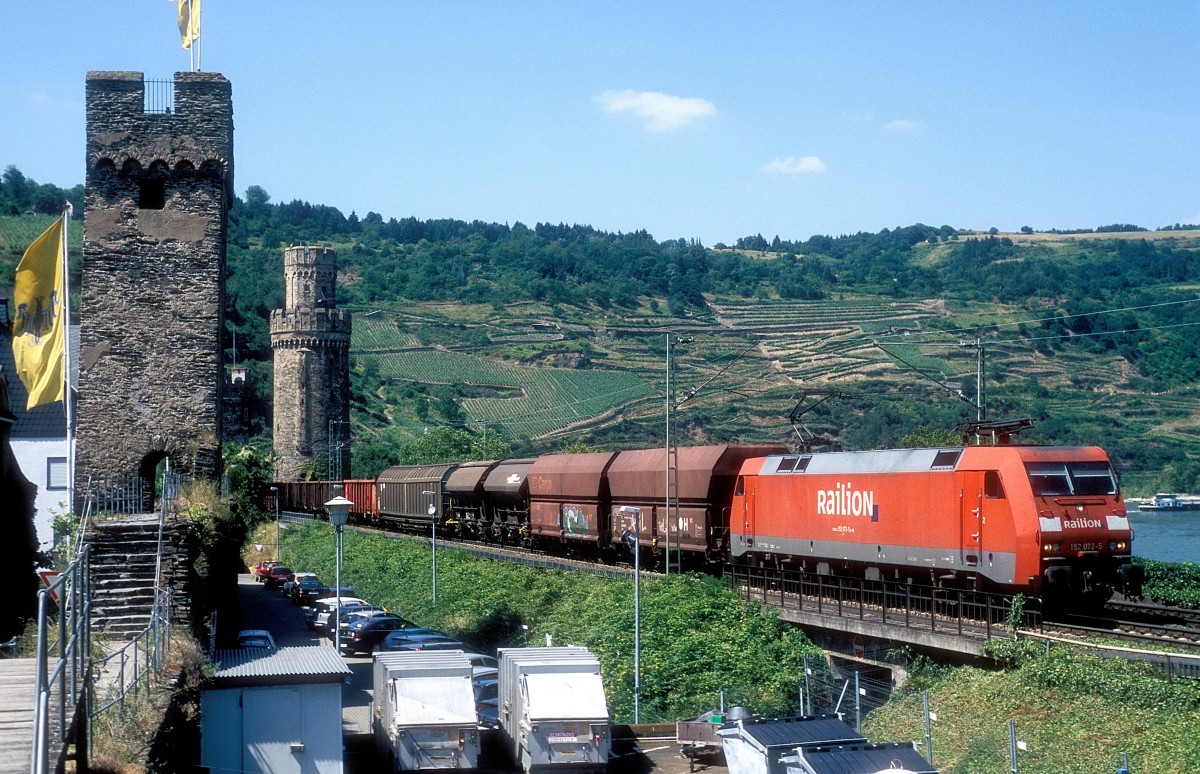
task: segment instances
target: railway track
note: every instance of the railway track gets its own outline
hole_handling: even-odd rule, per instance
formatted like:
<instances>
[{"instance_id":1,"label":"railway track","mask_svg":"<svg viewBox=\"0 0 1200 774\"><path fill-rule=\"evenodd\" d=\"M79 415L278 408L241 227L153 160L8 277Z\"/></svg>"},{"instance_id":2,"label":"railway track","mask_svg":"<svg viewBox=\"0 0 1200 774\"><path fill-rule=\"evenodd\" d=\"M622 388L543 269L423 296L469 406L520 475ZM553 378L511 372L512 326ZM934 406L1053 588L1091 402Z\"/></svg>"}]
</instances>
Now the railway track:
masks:
<instances>
[{"instance_id":1,"label":"railway track","mask_svg":"<svg viewBox=\"0 0 1200 774\"><path fill-rule=\"evenodd\" d=\"M1143 615L1126 616L1082 615L1067 615L1058 620L1045 622L1042 627L1042 633L1074 639L1097 638L1127 642L1134 646L1141 648L1175 650L1200 654L1200 626L1192 624L1166 623L1156 623L1145 620Z\"/></svg>"},{"instance_id":2,"label":"railway track","mask_svg":"<svg viewBox=\"0 0 1200 774\"><path fill-rule=\"evenodd\" d=\"M1164 625L1175 625L1196 628L1200 628L1200 610L1165 606L1154 604L1119 599L1109 600L1105 606L1107 610L1130 620L1142 620L1148 623L1158 623Z\"/></svg>"}]
</instances>

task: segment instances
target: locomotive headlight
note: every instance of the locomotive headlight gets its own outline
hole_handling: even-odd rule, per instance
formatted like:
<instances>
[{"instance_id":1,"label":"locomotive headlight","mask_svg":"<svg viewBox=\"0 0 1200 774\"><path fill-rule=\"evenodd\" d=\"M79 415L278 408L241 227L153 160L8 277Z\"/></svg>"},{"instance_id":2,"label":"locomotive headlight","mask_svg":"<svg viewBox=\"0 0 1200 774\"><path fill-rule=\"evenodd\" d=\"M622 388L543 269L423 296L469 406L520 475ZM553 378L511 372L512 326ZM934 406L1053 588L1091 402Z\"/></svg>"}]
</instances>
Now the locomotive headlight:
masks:
<instances>
[{"instance_id":1,"label":"locomotive headlight","mask_svg":"<svg viewBox=\"0 0 1200 774\"><path fill-rule=\"evenodd\" d=\"M1117 550L1118 544L1116 541L1110 541L1109 548L1109 549L1113 551Z\"/></svg>"},{"instance_id":2,"label":"locomotive headlight","mask_svg":"<svg viewBox=\"0 0 1200 774\"><path fill-rule=\"evenodd\" d=\"M1051 543L1047 543L1043 545L1043 552L1046 553L1050 553L1052 549Z\"/></svg>"}]
</instances>

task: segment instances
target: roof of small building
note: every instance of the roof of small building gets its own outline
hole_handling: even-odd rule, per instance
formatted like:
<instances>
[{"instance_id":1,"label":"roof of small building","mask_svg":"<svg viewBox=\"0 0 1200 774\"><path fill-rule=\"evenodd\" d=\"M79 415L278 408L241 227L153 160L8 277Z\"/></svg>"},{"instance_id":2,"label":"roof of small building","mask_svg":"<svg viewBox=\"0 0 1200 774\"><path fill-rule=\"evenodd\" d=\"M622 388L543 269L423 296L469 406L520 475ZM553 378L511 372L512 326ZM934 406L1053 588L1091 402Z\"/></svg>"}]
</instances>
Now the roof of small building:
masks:
<instances>
[{"instance_id":1,"label":"roof of small building","mask_svg":"<svg viewBox=\"0 0 1200 774\"><path fill-rule=\"evenodd\" d=\"M868 774L894 771L898 774L938 774L936 769L930 764L909 743L887 743L889 744L844 745L804 749L799 751L794 761L803 762L798 771L811 771L815 774ZM785 766L789 759L784 758Z\"/></svg>"},{"instance_id":2,"label":"roof of small building","mask_svg":"<svg viewBox=\"0 0 1200 774\"><path fill-rule=\"evenodd\" d=\"M274 650L262 648L233 649L216 651L213 660L216 667L210 682L219 687L234 685L284 685L340 683L352 673L335 649L330 646L309 646L305 647L285 647Z\"/></svg>"},{"instance_id":3,"label":"roof of small building","mask_svg":"<svg viewBox=\"0 0 1200 774\"><path fill-rule=\"evenodd\" d=\"M834 714L783 718L772 718L754 717L725 723L718 732L723 737L738 735L740 730L763 748L791 747L830 744L841 742L867 742L865 738Z\"/></svg>"}]
</instances>

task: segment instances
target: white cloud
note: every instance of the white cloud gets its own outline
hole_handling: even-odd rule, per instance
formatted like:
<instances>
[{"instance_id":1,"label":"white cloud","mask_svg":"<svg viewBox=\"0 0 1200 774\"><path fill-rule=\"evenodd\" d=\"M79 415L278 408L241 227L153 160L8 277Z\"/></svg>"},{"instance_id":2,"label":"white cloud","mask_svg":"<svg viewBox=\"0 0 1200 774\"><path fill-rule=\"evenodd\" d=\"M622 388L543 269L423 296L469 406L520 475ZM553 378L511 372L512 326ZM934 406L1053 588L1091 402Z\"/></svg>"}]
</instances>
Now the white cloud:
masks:
<instances>
[{"instance_id":1,"label":"white cloud","mask_svg":"<svg viewBox=\"0 0 1200 774\"><path fill-rule=\"evenodd\" d=\"M777 158L762 166L762 171L774 173L793 175L798 174L818 174L826 172L826 166L818 157L812 156Z\"/></svg>"},{"instance_id":2,"label":"white cloud","mask_svg":"<svg viewBox=\"0 0 1200 774\"><path fill-rule=\"evenodd\" d=\"M717 111L714 104L702 98L685 98L654 91L640 92L629 90L604 92L595 99L607 113L627 113L646 121L646 127L652 131L665 132L675 130L701 119L716 115Z\"/></svg>"},{"instance_id":3,"label":"white cloud","mask_svg":"<svg viewBox=\"0 0 1200 774\"><path fill-rule=\"evenodd\" d=\"M906 119L898 119L887 123L884 127L884 131L896 133L917 131L922 128L921 124L917 121Z\"/></svg>"}]
</instances>

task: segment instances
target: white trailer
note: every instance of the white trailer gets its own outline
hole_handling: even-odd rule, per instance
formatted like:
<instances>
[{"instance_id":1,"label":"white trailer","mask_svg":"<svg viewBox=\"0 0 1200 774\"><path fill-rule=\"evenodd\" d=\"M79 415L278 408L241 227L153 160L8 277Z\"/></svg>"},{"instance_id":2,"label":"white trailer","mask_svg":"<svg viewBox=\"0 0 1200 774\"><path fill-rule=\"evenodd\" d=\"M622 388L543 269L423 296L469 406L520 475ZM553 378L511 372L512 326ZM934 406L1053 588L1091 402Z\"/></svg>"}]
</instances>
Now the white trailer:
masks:
<instances>
[{"instance_id":1,"label":"white trailer","mask_svg":"<svg viewBox=\"0 0 1200 774\"><path fill-rule=\"evenodd\" d=\"M472 683L472 664L462 651L420 651L416 652L381 652L374 656L374 691L372 699L372 723L377 746L381 755L390 761L389 771L409 771L435 769L474 769L478 767L480 742Z\"/></svg>"},{"instance_id":2,"label":"white trailer","mask_svg":"<svg viewBox=\"0 0 1200 774\"><path fill-rule=\"evenodd\" d=\"M526 772L555 769L585 772L601 772L606 769L611 748L610 721L598 661L585 647L555 647L551 648L515 648L499 650L499 718L502 732L510 744L515 759Z\"/></svg>"}]
</instances>

